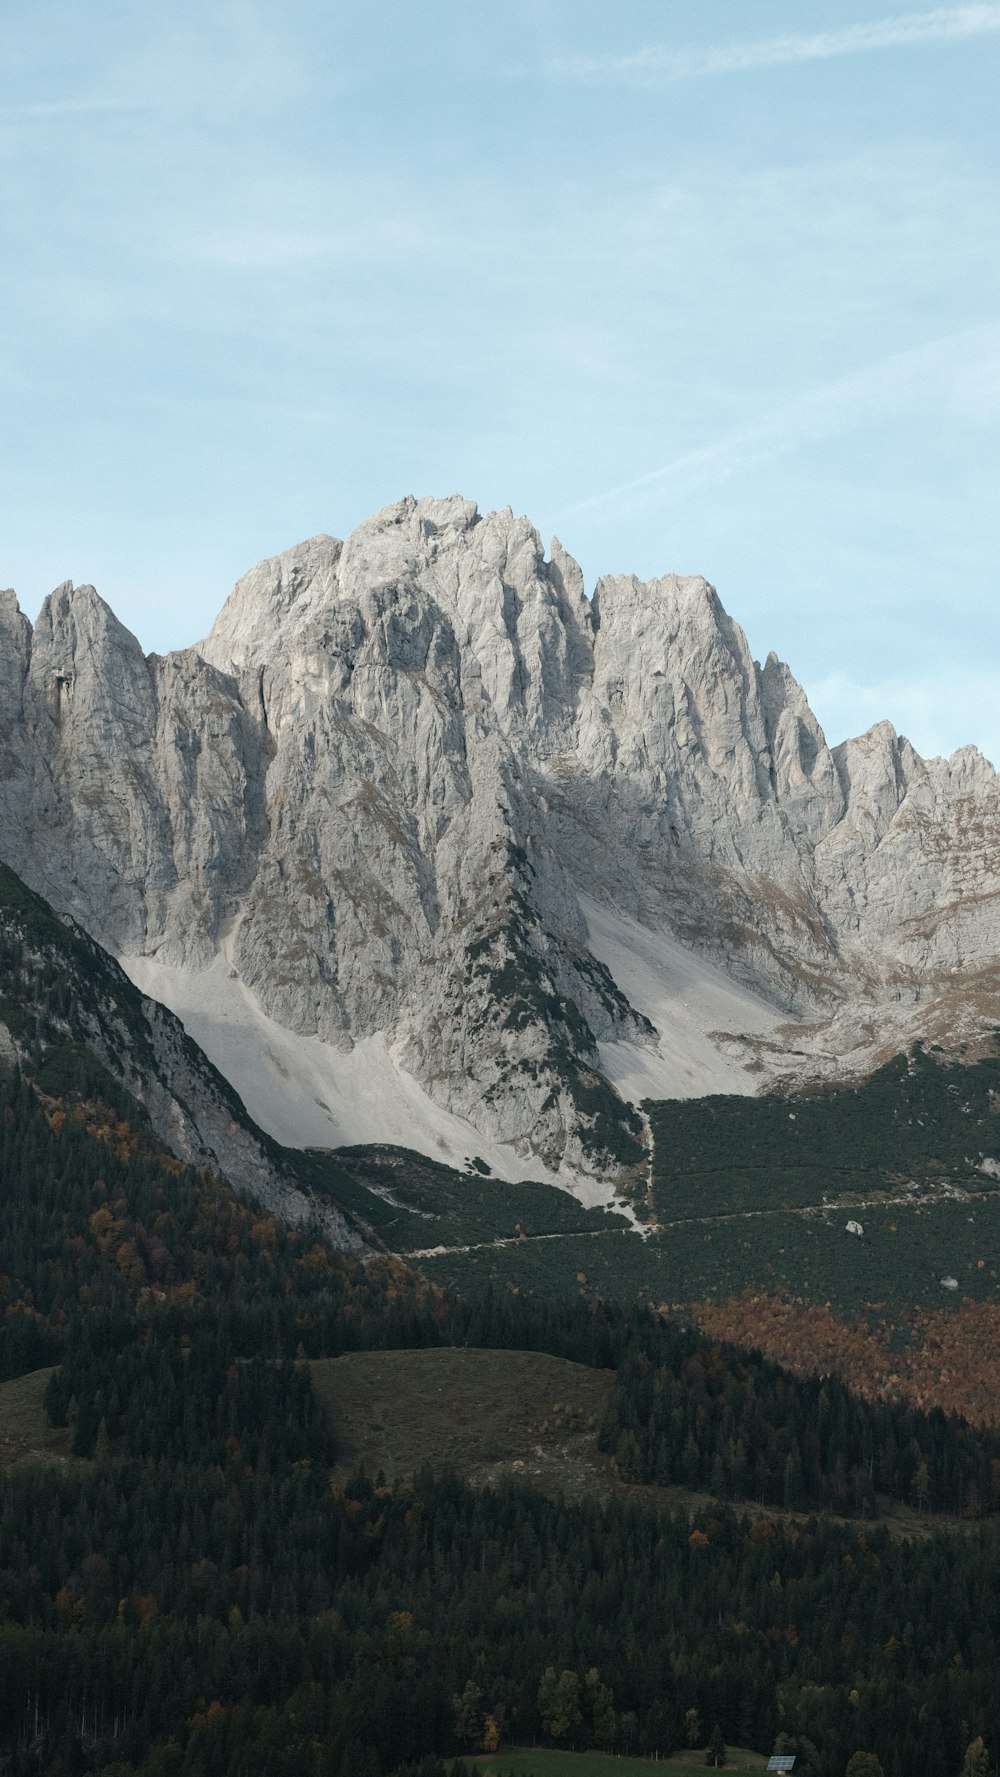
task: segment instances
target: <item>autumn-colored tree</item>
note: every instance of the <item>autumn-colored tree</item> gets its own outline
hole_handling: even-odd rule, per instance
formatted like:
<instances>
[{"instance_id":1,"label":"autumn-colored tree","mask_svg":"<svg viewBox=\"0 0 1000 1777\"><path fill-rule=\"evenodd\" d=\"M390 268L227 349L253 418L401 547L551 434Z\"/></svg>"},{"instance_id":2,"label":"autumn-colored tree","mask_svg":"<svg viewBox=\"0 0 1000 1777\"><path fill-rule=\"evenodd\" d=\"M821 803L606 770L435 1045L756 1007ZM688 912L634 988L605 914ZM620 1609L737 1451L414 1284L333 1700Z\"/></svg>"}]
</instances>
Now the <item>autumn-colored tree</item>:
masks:
<instances>
[{"instance_id":1,"label":"autumn-colored tree","mask_svg":"<svg viewBox=\"0 0 1000 1777\"><path fill-rule=\"evenodd\" d=\"M482 1692L471 1677L467 1682L462 1693L453 1696L452 1703L455 1719L456 1736L462 1743L471 1745L480 1741L483 1731Z\"/></svg>"},{"instance_id":2,"label":"autumn-colored tree","mask_svg":"<svg viewBox=\"0 0 1000 1777\"><path fill-rule=\"evenodd\" d=\"M883 1766L877 1756L869 1751L859 1750L854 1753L849 1760L846 1768L845 1777L885 1777Z\"/></svg>"},{"instance_id":3,"label":"autumn-colored tree","mask_svg":"<svg viewBox=\"0 0 1000 1777\"><path fill-rule=\"evenodd\" d=\"M966 1748L961 1771L961 1777L988 1777L989 1769L989 1758L987 1749L982 1736L977 1736Z\"/></svg>"},{"instance_id":4,"label":"autumn-colored tree","mask_svg":"<svg viewBox=\"0 0 1000 1777\"><path fill-rule=\"evenodd\" d=\"M483 1729L479 1742L480 1749L487 1753L494 1753L500 1749L501 1741L501 1728L496 1714L487 1713L484 1718Z\"/></svg>"}]
</instances>

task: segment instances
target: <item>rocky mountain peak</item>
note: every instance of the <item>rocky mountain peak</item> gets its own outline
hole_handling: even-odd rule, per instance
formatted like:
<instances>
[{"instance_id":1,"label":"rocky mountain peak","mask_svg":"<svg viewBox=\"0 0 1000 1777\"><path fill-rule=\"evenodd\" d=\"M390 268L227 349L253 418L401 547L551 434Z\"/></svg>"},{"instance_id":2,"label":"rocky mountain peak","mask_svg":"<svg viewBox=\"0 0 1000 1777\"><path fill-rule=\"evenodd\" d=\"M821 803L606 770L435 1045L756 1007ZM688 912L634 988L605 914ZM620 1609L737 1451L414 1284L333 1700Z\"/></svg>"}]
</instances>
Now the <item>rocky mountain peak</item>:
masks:
<instances>
[{"instance_id":1,"label":"rocky mountain peak","mask_svg":"<svg viewBox=\"0 0 1000 1777\"><path fill-rule=\"evenodd\" d=\"M58 587L31 631L11 595L0 599L0 853L51 901L190 1009L205 1047L251 1066L232 1029L260 1030L255 1066L299 1043L275 1093L322 1062L332 1073L300 1111L308 1140L336 1139L371 1096L370 1135L392 1099L409 1104L421 1142L476 1145L557 1177L605 1177L639 1163L636 1115L611 1082L643 1079L642 1092L690 1091L693 1075L671 1057L711 1049L719 1018L693 1031L698 992L683 999L668 984L721 969L736 1022L712 1063L744 1090L790 1065L782 1048L815 1049L816 1069L853 1066L915 1033L965 1040L998 1016L982 983L1000 968L1000 785L975 748L925 763L887 722L831 750L792 671L772 653L760 667L712 585L698 576L604 577L589 602L578 565L555 538L548 555L529 520L456 497L397 501L341 541L323 534L259 564L239 581L203 644L149 659L91 587ZM796 1028L763 1043L780 1011Z\"/></svg>"},{"instance_id":2,"label":"rocky mountain peak","mask_svg":"<svg viewBox=\"0 0 1000 1777\"><path fill-rule=\"evenodd\" d=\"M45 599L33 630L29 679L37 707L46 708L59 722L73 729L100 727L108 744L142 745L148 737L153 721L153 689L141 646L89 583L76 587L67 581Z\"/></svg>"},{"instance_id":3,"label":"rocky mountain peak","mask_svg":"<svg viewBox=\"0 0 1000 1777\"><path fill-rule=\"evenodd\" d=\"M273 558L266 559L240 578L217 617L208 638L198 646L204 659L226 671L258 660L267 660L280 642L285 622L293 608L322 606L338 597L337 569L344 545L335 538L319 535Z\"/></svg>"},{"instance_id":4,"label":"rocky mountain peak","mask_svg":"<svg viewBox=\"0 0 1000 1777\"><path fill-rule=\"evenodd\" d=\"M970 792L981 790L988 792L996 785L998 775L996 769L990 761L975 745L967 744L955 750L947 759L927 762L929 767L943 768L949 782L960 792Z\"/></svg>"},{"instance_id":5,"label":"rocky mountain peak","mask_svg":"<svg viewBox=\"0 0 1000 1777\"><path fill-rule=\"evenodd\" d=\"M759 695L770 757L774 795L798 833L815 845L845 813L844 787L836 762L802 688L785 663L772 650L758 676Z\"/></svg>"}]
</instances>

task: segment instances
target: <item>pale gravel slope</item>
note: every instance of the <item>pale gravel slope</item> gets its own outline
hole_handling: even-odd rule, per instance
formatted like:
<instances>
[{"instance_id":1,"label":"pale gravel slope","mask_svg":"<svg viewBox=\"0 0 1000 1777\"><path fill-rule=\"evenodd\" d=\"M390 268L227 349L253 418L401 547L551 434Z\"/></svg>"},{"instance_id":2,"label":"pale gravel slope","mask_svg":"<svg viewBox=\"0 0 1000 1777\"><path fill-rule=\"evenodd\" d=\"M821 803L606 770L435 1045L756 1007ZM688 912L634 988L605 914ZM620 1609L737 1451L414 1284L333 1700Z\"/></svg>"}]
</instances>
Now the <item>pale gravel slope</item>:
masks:
<instances>
[{"instance_id":1,"label":"pale gravel slope","mask_svg":"<svg viewBox=\"0 0 1000 1777\"><path fill-rule=\"evenodd\" d=\"M413 1149L461 1171L477 1156L499 1177L513 1181L536 1180L566 1189L590 1207L612 1201L612 1191L598 1180L566 1171L555 1177L536 1161L527 1161L434 1103L392 1055L381 1034L359 1041L350 1052L340 1052L316 1037L296 1034L269 1018L222 953L204 970L183 969L142 956L124 956L119 960L137 989L175 1013L188 1033L239 1094L258 1126L284 1145L293 1148L349 1146L379 1142Z\"/></svg>"},{"instance_id":2,"label":"pale gravel slope","mask_svg":"<svg viewBox=\"0 0 1000 1777\"><path fill-rule=\"evenodd\" d=\"M602 1069L621 1094L635 1104L646 1098L690 1098L720 1093L750 1095L760 1090L760 1077L747 1071L748 1052L741 1037L771 1035L780 1019L773 1006L736 983L669 934L652 932L628 916L581 895L580 904L587 920L589 949L604 963L633 1006L648 1017L658 1032L655 1046L605 1042L599 1045Z\"/></svg>"}]
</instances>

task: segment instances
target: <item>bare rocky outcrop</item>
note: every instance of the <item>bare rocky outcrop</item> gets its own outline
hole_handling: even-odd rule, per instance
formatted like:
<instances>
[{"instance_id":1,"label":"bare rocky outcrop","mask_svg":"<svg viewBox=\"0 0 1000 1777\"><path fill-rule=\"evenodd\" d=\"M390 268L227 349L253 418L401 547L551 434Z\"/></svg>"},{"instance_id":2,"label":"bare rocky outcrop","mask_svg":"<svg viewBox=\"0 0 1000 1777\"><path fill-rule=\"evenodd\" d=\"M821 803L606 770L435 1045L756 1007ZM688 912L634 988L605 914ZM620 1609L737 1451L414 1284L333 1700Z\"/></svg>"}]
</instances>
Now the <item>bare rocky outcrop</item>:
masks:
<instances>
[{"instance_id":1,"label":"bare rocky outcrop","mask_svg":"<svg viewBox=\"0 0 1000 1777\"><path fill-rule=\"evenodd\" d=\"M862 1068L915 1035L966 1041L995 1023L1000 967L1000 782L975 748L926 762L886 723L831 750L790 670L773 655L760 667L712 588L701 578L604 578L588 601L578 567L556 541L548 556L528 520L456 499L400 501L341 542L322 535L256 567L238 583L205 642L165 658L147 657L90 587L57 589L32 632L10 594L0 597L0 852L26 879L112 949L199 970L221 949L273 1019L343 1050L378 1031L435 1102L553 1169L609 1175L640 1160L642 1124L601 1073L600 1044L656 1045L657 1033L590 950L581 893L679 939L766 999L789 1027L746 1051L765 1078L791 1069Z\"/></svg>"}]
</instances>

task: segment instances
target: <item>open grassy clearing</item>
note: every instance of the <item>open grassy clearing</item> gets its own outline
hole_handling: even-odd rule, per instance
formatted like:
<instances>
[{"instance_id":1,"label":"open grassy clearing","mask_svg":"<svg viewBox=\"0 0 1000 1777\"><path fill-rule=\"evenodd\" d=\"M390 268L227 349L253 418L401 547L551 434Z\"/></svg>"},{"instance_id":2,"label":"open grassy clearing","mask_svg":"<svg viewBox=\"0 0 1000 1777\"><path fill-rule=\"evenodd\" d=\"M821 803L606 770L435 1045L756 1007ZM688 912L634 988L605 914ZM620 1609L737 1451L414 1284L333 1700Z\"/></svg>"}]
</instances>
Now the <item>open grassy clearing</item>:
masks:
<instances>
[{"instance_id":1,"label":"open grassy clearing","mask_svg":"<svg viewBox=\"0 0 1000 1777\"><path fill-rule=\"evenodd\" d=\"M71 1433L67 1428L55 1429L49 1426L44 1406L44 1395L53 1370L45 1368L0 1384L0 1469L40 1461L61 1463L80 1460L71 1456Z\"/></svg>"},{"instance_id":2,"label":"open grassy clearing","mask_svg":"<svg viewBox=\"0 0 1000 1777\"><path fill-rule=\"evenodd\" d=\"M509 1748L497 1753L464 1759L467 1768L499 1777L654 1777L655 1773L669 1772L671 1777L705 1777L705 1754L696 1750L683 1751L661 1759L634 1758L609 1754L598 1751L573 1752L544 1748ZM764 1771L767 1764L766 1757L743 1748L727 1747L727 1771Z\"/></svg>"},{"instance_id":3,"label":"open grassy clearing","mask_svg":"<svg viewBox=\"0 0 1000 1777\"><path fill-rule=\"evenodd\" d=\"M684 1487L630 1484L621 1480L611 1456L598 1448L598 1429L614 1383L614 1374L539 1353L447 1348L354 1353L310 1362L315 1391L331 1417L339 1445L337 1472L341 1480L361 1466L374 1478L381 1469L387 1481L405 1479L425 1468L452 1472L474 1486L496 1486L513 1480L560 1499L628 1502L656 1512L695 1514L720 1505L711 1495ZM880 1521L895 1537L924 1538L941 1529L969 1531L975 1527L953 1518L936 1518L879 1496ZM736 1512L780 1522L806 1523L812 1514L788 1511L747 1500L733 1503Z\"/></svg>"},{"instance_id":4,"label":"open grassy clearing","mask_svg":"<svg viewBox=\"0 0 1000 1777\"><path fill-rule=\"evenodd\" d=\"M388 1481L407 1478L426 1468L454 1473L474 1486L494 1486L513 1480L565 1500L627 1501L653 1511L694 1514L719 1505L712 1496L680 1486L663 1487L623 1483L610 1456L598 1448L598 1429L614 1383L614 1374L540 1353L447 1348L352 1353L310 1362L313 1385L335 1428L339 1450L337 1474L342 1479L361 1466L373 1477L381 1470ZM43 1399L52 1371L48 1367L0 1385L0 1470L31 1463L74 1463L70 1430L49 1427ZM940 1529L972 1531L975 1527L952 1518L935 1518L880 1497L880 1521L894 1536L923 1539ZM803 1523L810 1516L742 1501L734 1509L760 1518Z\"/></svg>"},{"instance_id":5,"label":"open grassy clearing","mask_svg":"<svg viewBox=\"0 0 1000 1777\"><path fill-rule=\"evenodd\" d=\"M389 1481L410 1476L425 1467L450 1470L480 1486L515 1477L568 1497L607 1497L619 1486L610 1458L597 1449L597 1430L615 1380L612 1373L533 1352L442 1348L354 1353L311 1363L314 1389L333 1419L340 1449L340 1468L347 1471L361 1464L374 1476L381 1469Z\"/></svg>"}]
</instances>

